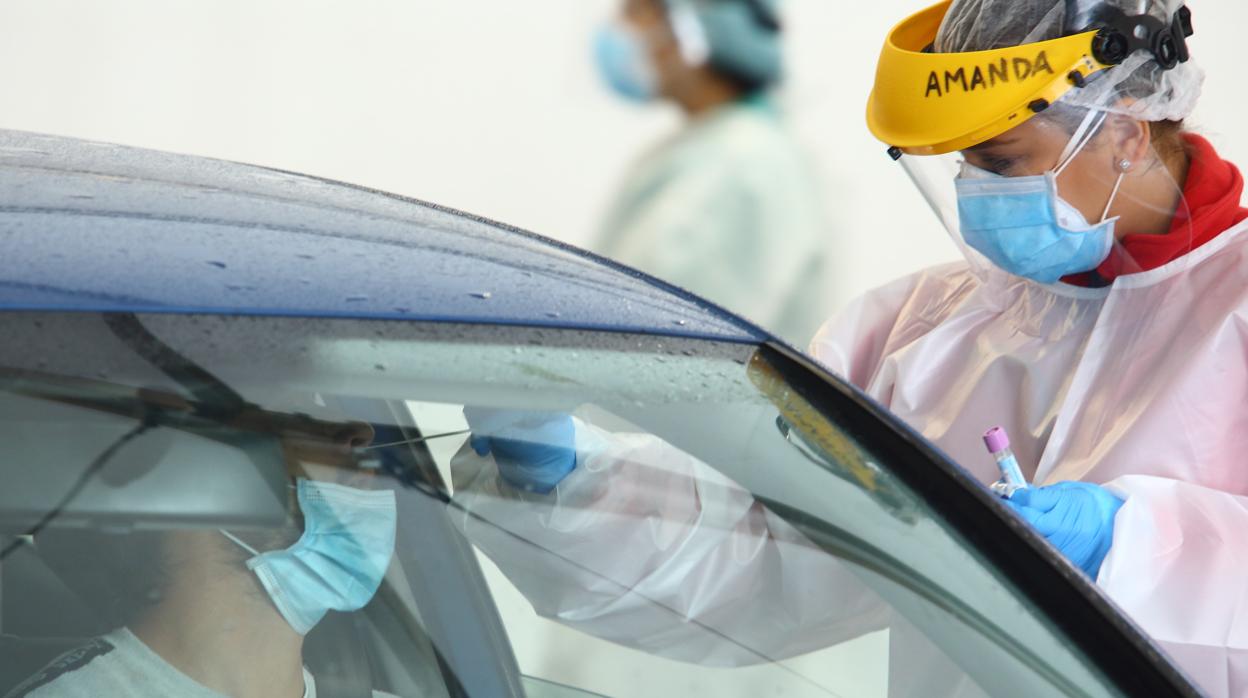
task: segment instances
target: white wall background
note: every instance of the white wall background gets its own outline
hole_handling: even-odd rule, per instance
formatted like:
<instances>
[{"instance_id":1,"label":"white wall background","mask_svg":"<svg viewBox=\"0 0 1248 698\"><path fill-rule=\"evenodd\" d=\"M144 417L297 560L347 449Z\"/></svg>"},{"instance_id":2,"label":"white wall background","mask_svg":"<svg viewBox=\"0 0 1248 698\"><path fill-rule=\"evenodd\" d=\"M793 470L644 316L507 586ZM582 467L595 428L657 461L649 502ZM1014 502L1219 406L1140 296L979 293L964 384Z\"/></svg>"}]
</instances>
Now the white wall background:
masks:
<instances>
[{"instance_id":1,"label":"white wall background","mask_svg":"<svg viewBox=\"0 0 1248 698\"><path fill-rule=\"evenodd\" d=\"M621 171L640 149L677 125L676 115L661 108L643 110L620 104L599 88L586 54L591 29L613 8L614 0L114 0L0 0L0 127L55 133L252 162L369 185L489 216L577 244L588 244ZM792 76L785 100L806 143L822 168L833 243L839 251L840 299L955 253L919 197L866 131L862 113L880 43L888 27L925 0L789 0ZM1239 0L1192 0L1197 24L1196 53L1210 73L1204 103L1194 122L1232 157L1248 163L1248 132L1239 126L1244 107L1240 29L1248 24L1248 4Z\"/></svg>"}]
</instances>

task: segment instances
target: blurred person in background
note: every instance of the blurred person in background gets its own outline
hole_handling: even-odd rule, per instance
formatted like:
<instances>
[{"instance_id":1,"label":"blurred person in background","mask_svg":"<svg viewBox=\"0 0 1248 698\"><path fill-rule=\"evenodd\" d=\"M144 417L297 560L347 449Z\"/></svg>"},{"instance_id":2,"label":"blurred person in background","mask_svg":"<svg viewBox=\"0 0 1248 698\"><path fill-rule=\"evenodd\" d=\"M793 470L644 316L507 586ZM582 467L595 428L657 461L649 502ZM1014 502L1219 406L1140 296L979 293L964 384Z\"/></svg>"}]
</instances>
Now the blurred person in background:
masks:
<instances>
[{"instance_id":1,"label":"blurred person in background","mask_svg":"<svg viewBox=\"0 0 1248 698\"><path fill-rule=\"evenodd\" d=\"M805 343L826 316L831 294L824 291L826 236L814 179L769 92L783 77L782 30L777 0L624 0L618 18L601 30L596 43L596 60L605 80L620 97L640 103L670 102L686 117L682 130L647 153L632 170L608 217L596 248L600 253L699 294L767 327L790 341Z\"/></svg>"}]
</instances>

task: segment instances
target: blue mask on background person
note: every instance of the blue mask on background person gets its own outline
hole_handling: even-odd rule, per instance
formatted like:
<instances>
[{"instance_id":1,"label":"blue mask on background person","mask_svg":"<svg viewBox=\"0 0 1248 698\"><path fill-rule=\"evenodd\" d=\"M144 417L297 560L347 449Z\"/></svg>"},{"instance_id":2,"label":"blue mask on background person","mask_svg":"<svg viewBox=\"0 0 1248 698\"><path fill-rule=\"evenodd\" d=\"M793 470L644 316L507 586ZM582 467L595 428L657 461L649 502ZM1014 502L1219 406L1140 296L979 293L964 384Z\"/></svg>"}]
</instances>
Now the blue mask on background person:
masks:
<instances>
[{"instance_id":1,"label":"blue mask on background person","mask_svg":"<svg viewBox=\"0 0 1248 698\"><path fill-rule=\"evenodd\" d=\"M594 44L594 53L598 69L604 79L614 92L630 101L645 102L657 97L658 77L649 57L643 36L625 26L618 24L609 24L602 27L597 33Z\"/></svg>"},{"instance_id":2,"label":"blue mask on background person","mask_svg":"<svg viewBox=\"0 0 1248 698\"><path fill-rule=\"evenodd\" d=\"M246 564L257 576L280 613L297 633L304 635L316 625L329 610L352 611L362 609L374 596L386 572L394 551L397 517L394 493L389 490L361 490L335 484L301 479L297 482L297 497L305 521L303 534L295 544L283 550L260 553L224 530L224 535L254 555Z\"/></svg>"}]
</instances>

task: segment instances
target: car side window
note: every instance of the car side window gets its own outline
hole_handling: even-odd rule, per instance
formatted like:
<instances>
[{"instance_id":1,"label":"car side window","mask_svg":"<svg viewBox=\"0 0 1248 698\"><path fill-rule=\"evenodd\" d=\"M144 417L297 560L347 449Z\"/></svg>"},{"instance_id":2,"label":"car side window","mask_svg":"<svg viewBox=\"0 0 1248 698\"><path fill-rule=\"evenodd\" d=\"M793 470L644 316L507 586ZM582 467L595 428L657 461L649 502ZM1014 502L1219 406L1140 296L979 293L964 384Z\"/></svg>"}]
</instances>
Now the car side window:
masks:
<instances>
[{"instance_id":1,"label":"car side window","mask_svg":"<svg viewBox=\"0 0 1248 698\"><path fill-rule=\"evenodd\" d=\"M573 409L578 431L579 466L550 494L523 492L501 475L496 455L480 456L465 446L434 453L455 485L455 519L476 547L524 673L607 695L651 695L675 684L717 695L754 695L777 687L797 695L929 695L934 686L953 694L1049 695L1055 692L1113 695L1088 664L1061 641L1050 625L947 529L931 509L845 430L809 404L755 353L689 372L737 377L739 392L721 392L717 399L665 388L652 401L612 398L595 391ZM468 428L458 407L414 402L409 407L440 433Z\"/></svg>"},{"instance_id":2,"label":"car side window","mask_svg":"<svg viewBox=\"0 0 1248 698\"><path fill-rule=\"evenodd\" d=\"M839 695L887 696L888 676L888 632L886 628L870 632L851 640L781 662L762 661L731 670L712 671L693 663L678 661L604 640L538 614L530 600L480 548L477 555L525 676L606 695L660 695L677 687L691 695L760 695L782 687L796 695L826 695L823 688L836 686ZM452 433L468 428L460 405L408 402L408 406L417 422L432 433ZM463 440L450 439L431 444L431 453L450 482L456 457L466 455ZM635 435L639 430L602 410L587 405L580 410L597 424L610 424ZM712 637L709 644L732 643L730 638Z\"/></svg>"},{"instance_id":3,"label":"car side window","mask_svg":"<svg viewBox=\"0 0 1248 698\"><path fill-rule=\"evenodd\" d=\"M350 483L372 471L395 495L398 532L394 561L368 608L339 615L338 636L364 652L347 678L365 677L375 690L407 696L435 684L439 693L638 696L704 693L716 695L1117 695L1112 682L1001 572L978 554L936 508L897 476L895 457L868 445L844 417L811 401L807 390L756 345L624 334L331 319L138 316L131 319L194 371L158 370L98 316L23 316L1 315L8 335L24 337L22 351L0 350L0 374L10 457L1 463L3 482L27 486L0 488L0 516L10 540L54 509L76 477L60 464L88 464L118 434L100 432L101 406L135 421L134 404L184 411L174 397L184 394L202 428L170 420L171 442L143 451L147 467L86 476L86 494L49 518L52 530L169 530L234 551L219 532L293 526L290 463L301 447L267 425L368 426L369 437L342 452L345 464L314 472ZM245 419L200 405L203 385L178 382L185 375L209 377L248 406ZM81 412L40 420L20 401L30 399ZM1 631L15 603L6 589ZM92 346L92 354L60 351L64 346ZM34 623L29 640L52 638ZM217 487L247 495L214 498ZM42 462L39 479L22 469ZM244 534L251 545L272 541Z\"/></svg>"}]
</instances>

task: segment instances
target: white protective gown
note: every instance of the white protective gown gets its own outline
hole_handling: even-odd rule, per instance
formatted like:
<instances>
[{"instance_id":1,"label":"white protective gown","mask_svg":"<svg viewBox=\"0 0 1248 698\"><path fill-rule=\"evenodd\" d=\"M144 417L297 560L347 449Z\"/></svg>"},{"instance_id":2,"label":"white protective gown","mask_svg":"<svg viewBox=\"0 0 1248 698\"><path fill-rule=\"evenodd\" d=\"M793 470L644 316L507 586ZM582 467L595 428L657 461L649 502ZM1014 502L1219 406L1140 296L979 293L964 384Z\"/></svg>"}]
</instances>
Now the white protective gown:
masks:
<instances>
[{"instance_id":1,"label":"white protective gown","mask_svg":"<svg viewBox=\"0 0 1248 698\"><path fill-rule=\"evenodd\" d=\"M1174 263L1123 278L1104 290L1039 285L994 269L972 273L965 262L923 271L868 294L820 332L810 347L815 357L876 398L988 485L1000 475L984 455L981 436L989 426L1005 426L1026 476L1039 485L1072 479L1103 484L1126 499L1116 518L1114 543L1097 583L1214 698L1248 695L1248 334L1248 223L1243 223ZM873 595L826 556L796 555L792 529L741 493L704 498L690 480L717 481L713 470L652 437L611 435L608 446L577 444L588 459L550 498L525 499L488 476L489 464L468 454L457 465L458 500L468 509L555 550L584 568L609 572L638 592L633 594L560 573L546 575L528 554L486 527L467 520L461 524L543 614L594 634L685 660L715 664L749 662L711 634L703 638L637 599L640 595L747 642L758 655L778 659L890 624L895 657L915 633L897 633L904 620L883 616ZM931 676L949 680L923 680L910 652L909 675L891 677L891 695L978 695L978 690L939 656L931 658ZM664 463L664 469L630 467L630 463Z\"/></svg>"},{"instance_id":2,"label":"white protective gown","mask_svg":"<svg viewBox=\"0 0 1248 698\"><path fill-rule=\"evenodd\" d=\"M1070 480L1104 484L1126 500L1115 521L1114 544L1097 578L1097 583L1212 696L1248 696L1248 377L1248 225L1241 224L1179 260L1152 271L1122 277L1109 289L1040 286L992 269L977 279L963 264L939 268L898 281L861 299L837 322L827 325L811 345L814 355L882 403L986 483L999 477L978 439L987 425L1003 424L1027 477L1040 485Z\"/></svg>"},{"instance_id":3,"label":"white protective gown","mask_svg":"<svg viewBox=\"0 0 1248 698\"><path fill-rule=\"evenodd\" d=\"M837 277L826 266L830 241L813 172L776 109L768 99L758 98L724 106L696 119L641 160L630 173L607 218L595 249L601 254L692 291L762 325L791 341L804 342L826 318L836 300L831 281Z\"/></svg>"}]
</instances>

